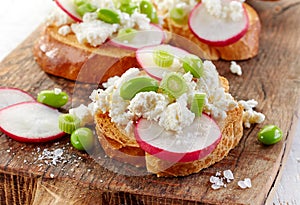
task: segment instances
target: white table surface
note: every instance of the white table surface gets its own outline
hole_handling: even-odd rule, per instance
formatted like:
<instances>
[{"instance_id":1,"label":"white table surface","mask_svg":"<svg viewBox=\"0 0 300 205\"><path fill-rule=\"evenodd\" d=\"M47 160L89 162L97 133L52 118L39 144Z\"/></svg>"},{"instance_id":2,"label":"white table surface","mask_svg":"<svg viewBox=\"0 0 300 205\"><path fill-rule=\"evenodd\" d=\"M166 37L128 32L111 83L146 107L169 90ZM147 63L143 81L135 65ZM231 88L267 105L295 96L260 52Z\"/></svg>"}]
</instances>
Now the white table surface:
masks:
<instances>
[{"instance_id":1,"label":"white table surface","mask_svg":"<svg viewBox=\"0 0 300 205\"><path fill-rule=\"evenodd\" d=\"M54 2L51 0L9 0L5 1L1 1L0 12L0 23L1 27L0 38L0 61L22 42L26 37L30 35L45 18L54 6ZM270 204L286 204L293 205L300 204L300 122L295 133L297 133L294 139L286 164L284 165L284 169L281 180L277 188L273 201L271 200Z\"/></svg>"}]
</instances>

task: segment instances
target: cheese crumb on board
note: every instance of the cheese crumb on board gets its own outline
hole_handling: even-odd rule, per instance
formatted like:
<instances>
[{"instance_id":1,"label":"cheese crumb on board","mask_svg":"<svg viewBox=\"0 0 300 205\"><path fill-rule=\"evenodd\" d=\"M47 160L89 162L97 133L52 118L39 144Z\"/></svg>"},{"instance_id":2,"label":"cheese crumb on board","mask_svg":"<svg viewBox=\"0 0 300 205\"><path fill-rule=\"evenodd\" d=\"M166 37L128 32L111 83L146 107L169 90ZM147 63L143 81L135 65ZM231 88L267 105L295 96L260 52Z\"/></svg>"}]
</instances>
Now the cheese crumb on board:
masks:
<instances>
[{"instance_id":1,"label":"cheese crumb on board","mask_svg":"<svg viewBox=\"0 0 300 205\"><path fill-rule=\"evenodd\" d=\"M230 70L233 74L238 74L236 75L241 76L242 75L242 71L241 66L236 63L235 61L231 61Z\"/></svg>"}]
</instances>

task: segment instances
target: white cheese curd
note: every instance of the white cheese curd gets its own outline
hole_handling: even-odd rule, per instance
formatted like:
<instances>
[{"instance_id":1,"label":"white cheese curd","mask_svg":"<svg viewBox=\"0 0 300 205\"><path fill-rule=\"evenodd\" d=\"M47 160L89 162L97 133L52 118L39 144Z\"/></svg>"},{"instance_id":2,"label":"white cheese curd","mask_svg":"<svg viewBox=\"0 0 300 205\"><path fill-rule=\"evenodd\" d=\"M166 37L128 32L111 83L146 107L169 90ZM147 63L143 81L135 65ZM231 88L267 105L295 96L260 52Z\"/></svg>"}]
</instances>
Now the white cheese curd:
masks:
<instances>
[{"instance_id":1,"label":"white cheese curd","mask_svg":"<svg viewBox=\"0 0 300 205\"><path fill-rule=\"evenodd\" d=\"M137 94L136 95L130 102L130 104L128 107L129 111L131 112L138 117L142 117L147 119L149 120L153 120L157 121L161 114L166 108L169 103L169 100L167 96L162 94L151 91L149 92L141 92Z\"/></svg>"},{"instance_id":2,"label":"white cheese curd","mask_svg":"<svg viewBox=\"0 0 300 205\"><path fill-rule=\"evenodd\" d=\"M235 0L231 1L217 0L202 0L202 2L206 8L207 12L211 15L217 18L225 19L227 18L232 20L233 21L237 21L241 19L242 19L244 10L243 9L242 2L244 1Z\"/></svg>"},{"instance_id":3,"label":"white cheese curd","mask_svg":"<svg viewBox=\"0 0 300 205\"><path fill-rule=\"evenodd\" d=\"M58 30L58 33L63 36L65 36L71 33L71 29L69 25L65 25L61 26Z\"/></svg>"},{"instance_id":4,"label":"white cheese curd","mask_svg":"<svg viewBox=\"0 0 300 205\"><path fill-rule=\"evenodd\" d=\"M242 75L242 71L241 66L236 63L235 61L231 61L230 70L233 74L236 74L240 76Z\"/></svg>"},{"instance_id":5,"label":"white cheese curd","mask_svg":"<svg viewBox=\"0 0 300 205\"><path fill-rule=\"evenodd\" d=\"M142 30L146 30L150 29L150 19L144 14L138 13L140 12L135 11L131 16L132 21L135 22L135 26L136 24L138 28Z\"/></svg>"},{"instance_id":6,"label":"white cheese curd","mask_svg":"<svg viewBox=\"0 0 300 205\"><path fill-rule=\"evenodd\" d=\"M158 10L163 11L164 11L166 16L168 16L170 12L173 8L183 8L188 12L199 2L195 0L154 0L155 5L157 6Z\"/></svg>"},{"instance_id":7,"label":"white cheese curd","mask_svg":"<svg viewBox=\"0 0 300 205\"><path fill-rule=\"evenodd\" d=\"M63 11L59 8L55 8L49 15L47 18L47 24L50 25L51 25L51 24L59 27L63 25L73 23L74 21Z\"/></svg>"},{"instance_id":8,"label":"white cheese curd","mask_svg":"<svg viewBox=\"0 0 300 205\"><path fill-rule=\"evenodd\" d=\"M97 20L93 21L91 21L73 24L71 26L72 31L74 32L79 43L84 44L84 43L88 43L93 46L95 47L104 43L107 39L109 37L115 32L117 31L119 25L117 24L108 24L104 22Z\"/></svg>"},{"instance_id":9,"label":"white cheese curd","mask_svg":"<svg viewBox=\"0 0 300 205\"><path fill-rule=\"evenodd\" d=\"M176 102L169 104L165 110L161 115L159 122L159 125L163 127L167 130L175 131L180 133L183 129L184 128L192 124L193 121L195 117L195 114L190 111L187 107L187 96L188 95L184 94L178 98Z\"/></svg>"},{"instance_id":10,"label":"white cheese curd","mask_svg":"<svg viewBox=\"0 0 300 205\"><path fill-rule=\"evenodd\" d=\"M193 98L196 93L200 93L196 90L197 84L194 80L193 82L193 76L190 72L183 74L183 79L184 79L188 88L188 91L186 92L187 96L187 102L189 106L192 102Z\"/></svg>"},{"instance_id":11,"label":"white cheese curd","mask_svg":"<svg viewBox=\"0 0 300 205\"><path fill-rule=\"evenodd\" d=\"M244 110L243 111L243 123L246 128L250 128L251 124L258 123L262 123L265 119L265 115L259 112L252 110L257 106L258 102L252 99L253 100L243 101L245 100L240 100L238 103L243 106Z\"/></svg>"},{"instance_id":12,"label":"white cheese curd","mask_svg":"<svg viewBox=\"0 0 300 205\"><path fill-rule=\"evenodd\" d=\"M90 3L98 8L106 8L113 9L115 8L114 1L110 0L89 0Z\"/></svg>"},{"instance_id":13,"label":"white cheese curd","mask_svg":"<svg viewBox=\"0 0 300 205\"><path fill-rule=\"evenodd\" d=\"M81 122L80 125L83 126L88 123L92 123L93 121L93 117L91 112L89 108L86 106L82 104L80 106L73 108L72 107L69 111L69 113L76 116L80 121Z\"/></svg>"},{"instance_id":14,"label":"white cheese curd","mask_svg":"<svg viewBox=\"0 0 300 205\"><path fill-rule=\"evenodd\" d=\"M96 12L88 12L84 14L82 18L83 22L89 22L94 21L98 19L98 16Z\"/></svg>"},{"instance_id":15,"label":"white cheese curd","mask_svg":"<svg viewBox=\"0 0 300 205\"><path fill-rule=\"evenodd\" d=\"M204 107L204 111L210 114L217 120L221 120L226 118L227 117L227 113L226 112L230 110L235 108L237 105L237 103L231 95L231 94L225 92L225 90L220 83L219 76L219 75L214 64L210 61L204 61L203 65L204 71L203 77L199 79L198 84L197 82L198 89L201 93L202 92L206 93L207 97Z\"/></svg>"}]
</instances>

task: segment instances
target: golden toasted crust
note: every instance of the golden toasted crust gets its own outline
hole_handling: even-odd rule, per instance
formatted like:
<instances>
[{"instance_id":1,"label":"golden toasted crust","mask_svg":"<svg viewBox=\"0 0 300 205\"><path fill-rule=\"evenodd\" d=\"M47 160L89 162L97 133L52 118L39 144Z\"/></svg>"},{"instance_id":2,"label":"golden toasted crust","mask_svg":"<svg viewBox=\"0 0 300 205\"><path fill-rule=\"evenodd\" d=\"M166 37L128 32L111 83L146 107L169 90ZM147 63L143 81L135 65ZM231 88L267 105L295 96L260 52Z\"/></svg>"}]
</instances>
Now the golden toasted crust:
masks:
<instances>
[{"instance_id":1,"label":"golden toasted crust","mask_svg":"<svg viewBox=\"0 0 300 205\"><path fill-rule=\"evenodd\" d=\"M193 33L190 29L188 25L179 25L175 23L170 18L166 18L165 21L164 28L172 33L182 36L190 40L195 43L199 47L201 51L196 51L197 54L204 58L212 60L224 59L225 60L243 60L251 58L258 54L259 42L259 36L261 28L261 25L259 17L256 11L252 7L245 3L244 3L249 19L249 27L247 33L238 41L230 45L222 47L216 47L210 46L200 41ZM172 41L176 41L176 38L181 38L179 37L173 36Z\"/></svg>"},{"instance_id":2,"label":"golden toasted crust","mask_svg":"<svg viewBox=\"0 0 300 205\"><path fill-rule=\"evenodd\" d=\"M225 120L218 123L222 132L222 137L220 142L215 150L205 158L197 161L182 163L173 163L162 160L146 153L141 149L134 138L128 136L111 121L111 119L107 113L103 113L99 109L95 116L95 123L99 141L108 156L117 160L138 166L145 166L149 172L154 173L158 176L185 176L194 173L196 173L223 159L227 155L229 151L237 145L243 134L242 118L243 108L239 106L233 110L229 111ZM229 89L229 85L227 79L223 77L220 77L220 81L227 92Z\"/></svg>"},{"instance_id":3,"label":"golden toasted crust","mask_svg":"<svg viewBox=\"0 0 300 205\"><path fill-rule=\"evenodd\" d=\"M102 113L99 109L95 116L96 131L98 136L99 141L106 154L110 157L122 162L131 164L138 167L145 167L145 153L139 146L135 139L128 136L121 132L119 128L115 125L117 124L111 122L111 118L109 117L108 113Z\"/></svg>"},{"instance_id":4,"label":"golden toasted crust","mask_svg":"<svg viewBox=\"0 0 300 205\"><path fill-rule=\"evenodd\" d=\"M106 43L99 47L92 47L85 44L79 44L74 34L69 34L66 36L59 35L57 26L45 26L40 38L37 40L33 49L33 53L36 61L44 71L50 74L72 80L77 80L82 82L97 83L105 82L109 77L122 74L129 68L139 66L135 57L135 52L131 50L121 49Z\"/></svg>"}]
</instances>

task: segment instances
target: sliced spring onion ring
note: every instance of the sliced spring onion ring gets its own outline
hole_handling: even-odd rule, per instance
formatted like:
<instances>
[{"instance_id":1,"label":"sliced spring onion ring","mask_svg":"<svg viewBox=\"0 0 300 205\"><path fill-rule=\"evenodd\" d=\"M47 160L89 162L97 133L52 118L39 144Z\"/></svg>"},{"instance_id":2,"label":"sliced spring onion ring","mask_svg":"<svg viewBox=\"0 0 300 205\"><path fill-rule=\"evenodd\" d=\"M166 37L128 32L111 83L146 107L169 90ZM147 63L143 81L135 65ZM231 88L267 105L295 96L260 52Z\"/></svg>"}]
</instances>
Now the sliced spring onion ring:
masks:
<instances>
[{"instance_id":1,"label":"sliced spring onion ring","mask_svg":"<svg viewBox=\"0 0 300 205\"><path fill-rule=\"evenodd\" d=\"M186 72L190 72L195 78L199 78L200 77L203 75L203 65L202 60L197 56L193 55L189 55L185 57L182 60L183 65L182 65L185 71Z\"/></svg>"},{"instance_id":2,"label":"sliced spring onion ring","mask_svg":"<svg viewBox=\"0 0 300 205\"><path fill-rule=\"evenodd\" d=\"M61 114L59 117L59 126L60 130L61 130L66 133L70 134L80 126L80 120L76 116L69 114Z\"/></svg>"},{"instance_id":3,"label":"sliced spring onion ring","mask_svg":"<svg viewBox=\"0 0 300 205\"><path fill-rule=\"evenodd\" d=\"M169 67L173 64L174 58L174 56L170 53L167 51L158 49L153 52L153 60L155 63L157 65L161 67Z\"/></svg>"},{"instance_id":4,"label":"sliced spring onion ring","mask_svg":"<svg viewBox=\"0 0 300 205\"><path fill-rule=\"evenodd\" d=\"M205 102L206 94L204 93L198 93L194 95L191 106L191 110L195 115L196 116L201 116L202 114L203 107Z\"/></svg>"},{"instance_id":5,"label":"sliced spring onion ring","mask_svg":"<svg viewBox=\"0 0 300 205\"><path fill-rule=\"evenodd\" d=\"M163 78L160 84L160 88L162 88L164 92L165 92L172 97L176 98L176 99L178 98L187 91L188 88L186 83L183 77L179 73L171 72L172 73L167 73Z\"/></svg>"},{"instance_id":6,"label":"sliced spring onion ring","mask_svg":"<svg viewBox=\"0 0 300 205\"><path fill-rule=\"evenodd\" d=\"M173 21L178 24L182 25L187 23L188 21L188 13L182 8L173 8L170 12L170 16Z\"/></svg>"}]
</instances>

